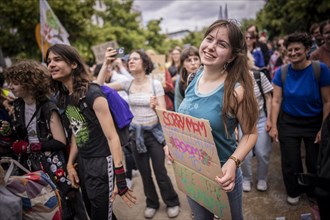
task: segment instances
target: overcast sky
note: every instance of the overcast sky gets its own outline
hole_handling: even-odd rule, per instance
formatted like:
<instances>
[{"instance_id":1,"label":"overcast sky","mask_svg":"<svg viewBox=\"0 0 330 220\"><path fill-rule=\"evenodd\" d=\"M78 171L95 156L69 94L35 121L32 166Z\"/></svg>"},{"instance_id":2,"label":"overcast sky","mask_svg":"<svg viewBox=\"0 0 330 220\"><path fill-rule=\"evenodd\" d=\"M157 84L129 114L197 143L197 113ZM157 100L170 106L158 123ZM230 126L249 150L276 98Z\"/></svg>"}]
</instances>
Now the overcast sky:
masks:
<instances>
[{"instance_id":1,"label":"overcast sky","mask_svg":"<svg viewBox=\"0 0 330 220\"><path fill-rule=\"evenodd\" d=\"M149 20L163 18L161 25L163 32L173 32L185 29L193 31L197 29L198 30L209 25L218 18L221 5L224 12L225 5L227 2L228 14L228 18L240 21L245 18L255 18L257 12L262 9L265 3L265 0L229 0L225 1L221 0L134 0L134 4L135 8L141 11L144 24L146 24Z\"/></svg>"}]
</instances>

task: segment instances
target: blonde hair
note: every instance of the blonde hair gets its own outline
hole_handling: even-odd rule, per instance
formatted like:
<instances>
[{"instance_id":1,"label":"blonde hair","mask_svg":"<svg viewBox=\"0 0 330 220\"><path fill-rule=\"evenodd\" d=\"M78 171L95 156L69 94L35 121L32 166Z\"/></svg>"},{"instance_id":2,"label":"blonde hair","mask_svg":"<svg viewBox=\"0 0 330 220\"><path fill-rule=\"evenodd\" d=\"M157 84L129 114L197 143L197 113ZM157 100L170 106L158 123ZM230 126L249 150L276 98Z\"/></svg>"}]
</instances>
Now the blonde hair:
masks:
<instances>
[{"instance_id":1,"label":"blonde hair","mask_svg":"<svg viewBox=\"0 0 330 220\"><path fill-rule=\"evenodd\" d=\"M250 51L247 51L248 64L249 68L249 69L253 69L255 66L255 60L253 56Z\"/></svg>"}]
</instances>

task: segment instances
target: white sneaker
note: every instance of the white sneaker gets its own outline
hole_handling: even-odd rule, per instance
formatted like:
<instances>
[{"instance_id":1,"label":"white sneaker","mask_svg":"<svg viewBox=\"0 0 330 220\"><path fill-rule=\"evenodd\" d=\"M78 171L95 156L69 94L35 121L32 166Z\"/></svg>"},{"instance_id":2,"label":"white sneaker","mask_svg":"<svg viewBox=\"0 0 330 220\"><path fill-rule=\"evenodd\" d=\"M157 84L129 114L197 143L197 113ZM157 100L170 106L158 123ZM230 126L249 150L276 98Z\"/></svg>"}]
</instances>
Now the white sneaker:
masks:
<instances>
[{"instance_id":1,"label":"white sneaker","mask_svg":"<svg viewBox=\"0 0 330 220\"><path fill-rule=\"evenodd\" d=\"M126 178L126 183L128 188L131 189L132 189L134 183L132 179Z\"/></svg>"},{"instance_id":2,"label":"white sneaker","mask_svg":"<svg viewBox=\"0 0 330 220\"><path fill-rule=\"evenodd\" d=\"M300 197L301 196L293 197L288 196L287 198L287 202L291 205L297 205L299 203Z\"/></svg>"},{"instance_id":3,"label":"white sneaker","mask_svg":"<svg viewBox=\"0 0 330 220\"><path fill-rule=\"evenodd\" d=\"M172 207L168 207L167 210L167 214L169 218L173 218L179 215L180 209L180 207L179 206L176 206Z\"/></svg>"},{"instance_id":4,"label":"white sneaker","mask_svg":"<svg viewBox=\"0 0 330 220\"><path fill-rule=\"evenodd\" d=\"M145 218L152 219L154 216L156 212L156 209L148 207L147 207L144 212L144 214Z\"/></svg>"},{"instance_id":5,"label":"white sneaker","mask_svg":"<svg viewBox=\"0 0 330 220\"><path fill-rule=\"evenodd\" d=\"M266 191L268 188L267 182L264 180L259 180L257 184L257 190L262 191Z\"/></svg>"},{"instance_id":6,"label":"white sneaker","mask_svg":"<svg viewBox=\"0 0 330 220\"><path fill-rule=\"evenodd\" d=\"M252 185L251 181L243 180L243 185L242 183L243 191L246 192L250 192L251 190L251 185Z\"/></svg>"}]
</instances>

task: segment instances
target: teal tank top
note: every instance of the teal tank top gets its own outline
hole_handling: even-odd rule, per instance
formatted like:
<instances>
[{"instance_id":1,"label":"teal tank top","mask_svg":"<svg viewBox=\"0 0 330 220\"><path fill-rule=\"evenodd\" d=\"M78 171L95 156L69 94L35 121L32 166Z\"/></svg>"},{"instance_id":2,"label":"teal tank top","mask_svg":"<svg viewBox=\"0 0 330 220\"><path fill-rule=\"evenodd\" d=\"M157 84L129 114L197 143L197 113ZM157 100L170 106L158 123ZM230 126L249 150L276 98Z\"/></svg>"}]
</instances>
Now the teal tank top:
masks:
<instances>
[{"instance_id":1,"label":"teal tank top","mask_svg":"<svg viewBox=\"0 0 330 220\"><path fill-rule=\"evenodd\" d=\"M227 121L228 136L225 130L224 123L222 117L222 113L224 90L224 85L222 84L217 88L213 91L207 94L200 94L197 89L198 83L203 73L203 68L200 68L198 72L193 80L189 85L186 90L186 94L184 99L179 107L178 112L184 114L199 118L205 119L210 121L210 125L212 129L212 133L217 149L217 151L221 164L224 164L236 149L235 133L234 132L237 125L237 121L236 117L232 117Z\"/></svg>"}]
</instances>

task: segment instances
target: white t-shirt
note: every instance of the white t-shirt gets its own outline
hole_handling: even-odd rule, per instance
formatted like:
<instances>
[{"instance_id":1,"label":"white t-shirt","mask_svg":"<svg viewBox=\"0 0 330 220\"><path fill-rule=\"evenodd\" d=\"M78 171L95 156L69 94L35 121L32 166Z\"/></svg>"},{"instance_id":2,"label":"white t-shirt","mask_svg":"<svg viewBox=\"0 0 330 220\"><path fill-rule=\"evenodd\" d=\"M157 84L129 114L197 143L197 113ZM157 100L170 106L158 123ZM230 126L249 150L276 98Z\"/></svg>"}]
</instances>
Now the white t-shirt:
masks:
<instances>
[{"instance_id":1,"label":"white t-shirt","mask_svg":"<svg viewBox=\"0 0 330 220\"><path fill-rule=\"evenodd\" d=\"M122 85L124 89L128 94L128 102L129 104L134 117L132 121L133 124L148 126L156 125L154 124L158 123L158 117L154 110L150 108L150 97L155 95L156 96L163 96L164 94L164 90L162 84L157 80L153 80L153 86L152 83L151 79L148 75L148 77L150 80L150 84L151 88L150 93L133 93L130 91L128 91L133 80L126 81L126 82L122 84Z\"/></svg>"},{"instance_id":2,"label":"white t-shirt","mask_svg":"<svg viewBox=\"0 0 330 220\"><path fill-rule=\"evenodd\" d=\"M36 115L32 120L31 119L36 110L36 105L35 103L31 105L29 105L25 104L25 124L27 127L27 131L29 143L38 143L39 141L37 134L36 121ZM30 124L28 123L30 122Z\"/></svg>"}]
</instances>

